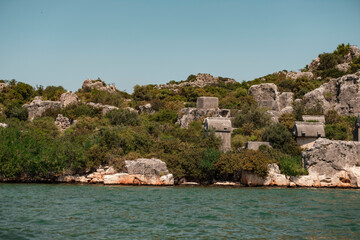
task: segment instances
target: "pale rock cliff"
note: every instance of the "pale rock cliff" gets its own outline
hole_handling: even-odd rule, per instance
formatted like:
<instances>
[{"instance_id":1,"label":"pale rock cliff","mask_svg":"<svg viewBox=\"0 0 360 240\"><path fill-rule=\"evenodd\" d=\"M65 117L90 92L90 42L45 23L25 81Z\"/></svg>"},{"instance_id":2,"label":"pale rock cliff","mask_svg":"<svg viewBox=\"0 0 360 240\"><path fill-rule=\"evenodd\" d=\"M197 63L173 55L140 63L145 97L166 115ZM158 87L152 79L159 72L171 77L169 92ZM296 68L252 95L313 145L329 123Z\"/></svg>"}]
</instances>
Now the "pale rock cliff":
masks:
<instances>
[{"instance_id":1,"label":"pale rock cliff","mask_svg":"<svg viewBox=\"0 0 360 240\"><path fill-rule=\"evenodd\" d=\"M311 108L315 106L319 103L324 109L325 113L332 109L336 110L339 114L344 115L350 115L354 116L360 113L360 71L356 72L358 73L345 75L339 78L333 79L317 88L309 93L305 94L304 98L305 108Z\"/></svg>"}]
</instances>

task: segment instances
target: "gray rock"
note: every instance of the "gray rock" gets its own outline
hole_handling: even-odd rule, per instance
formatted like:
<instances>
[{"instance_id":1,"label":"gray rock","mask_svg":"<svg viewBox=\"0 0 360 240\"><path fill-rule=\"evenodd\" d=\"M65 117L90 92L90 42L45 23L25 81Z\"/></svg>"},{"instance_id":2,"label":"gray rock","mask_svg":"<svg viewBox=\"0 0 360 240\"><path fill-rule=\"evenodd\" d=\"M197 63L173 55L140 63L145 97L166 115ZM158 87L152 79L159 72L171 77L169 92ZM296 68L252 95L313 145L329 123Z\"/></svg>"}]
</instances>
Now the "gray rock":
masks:
<instances>
[{"instance_id":1,"label":"gray rock","mask_svg":"<svg viewBox=\"0 0 360 240\"><path fill-rule=\"evenodd\" d=\"M356 46L352 45L349 50L350 50L348 54L344 56L344 59L346 63L350 63L354 58L358 58L360 55L359 48Z\"/></svg>"},{"instance_id":2,"label":"gray rock","mask_svg":"<svg viewBox=\"0 0 360 240\"><path fill-rule=\"evenodd\" d=\"M70 92L65 92L67 93L63 93L60 98L61 106L61 108L67 107L68 105L80 103L79 102L78 96L74 93Z\"/></svg>"},{"instance_id":3,"label":"gray rock","mask_svg":"<svg viewBox=\"0 0 360 240\"><path fill-rule=\"evenodd\" d=\"M346 72L351 68L349 67L351 67L349 63L341 63L343 64L339 64L334 67L341 71Z\"/></svg>"},{"instance_id":4,"label":"gray rock","mask_svg":"<svg viewBox=\"0 0 360 240\"><path fill-rule=\"evenodd\" d=\"M86 104L88 105L98 109L102 109L102 115L105 115L112 110L118 110L119 108L115 106L109 105L105 105L98 103L97 103L90 102Z\"/></svg>"},{"instance_id":5,"label":"gray rock","mask_svg":"<svg viewBox=\"0 0 360 240\"><path fill-rule=\"evenodd\" d=\"M0 123L0 127L5 128L9 127L8 126L8 124L4 123Z\"/></svg>"},{"instance_id":6,"label":"gray rock","mask_svg":"<svg viewBox=\"0 0 360 240\"><path fill-rule=\"evenodd\" d=\"M224 109L214 108L206 109L188 108L184 108L182 109L181 109L176 123L179 124L180 128L188 128L191 122L199 120L202 120L207 117L218 117L229 118L230 116L230 110L228 109Z\"/></svg>"},{"instance_id":7,"label":"gray rock","mask_svg":"<svg viewBox=\"0 0 360 240\"><path fill-rule=\"evenodd\" d=\"M27 108L29 115L29 120L31 121L36 117L41 117L44 112L49 109L59 110L61 107L61 102L59 101L44 101L36 99L35 99L29 104L24 104L23 106Z\"/></svg>"},{"instance_id":8,"label":"gray rock","mask_svg":"<svg viewBox=\"0 0 360 240\"><path fill-rule=\"evenodd\" d=\"M149 103L144 105L139 106L139 110L138 113L141 114L146 113L151 114L155 113L155 110L153 109L151 104Z\"/></svg>"},{"instance_id":9,"label":"gray rock","mask_svg":"<svg viewBox=\"0 0 360 240\"><path fill-rule=\"evenodd\" d=\"M247 171L242 171L241 179L241 183L248 186L289 186L290 184L290 178L281 173L277 164L273 163L268 165L268 174L266 178L263 178L251 172Z\"/></svg>"},{"instance_id":10,"label":"gray rock","mask_svg":"<svg viewBox=\"0 0 360 240\"><path fill-rule=\"evenodd\" d=\"M360 142L346 141L333 141L326 139L317 139L313 147L302 153L302 158L304 166L308 171L310 175L297 177L292 177L291 179L297 186L320 187L360 187Z\"/></svg>"},{"instance_id":11,"label":"gray rock","mask_svg":"<svg viewBox=\"0 0 360 240\"><path fill-rule=\"evenodd\" d=\"M91 89L96 89L102 91L106 91L110 93L113 93L117 91L116 87L113 85L106 85L103 81L99 80L96 80L88 79L84 81L82 85L82 89L90 88Z\"/></svg>"},{"instance_id":12,"label":"gray rock","mask_svg":"<svg viewBox=\"0 0 360 240\"><path fill-rule=\"evenodd\" d=\"M68 128L70 128L71 124L69 119L68 118L63 116L62 114L58 114L58 115L55 121L55 125L61 130L59 131L63 131L67 129Z\"/></svg>"},{"instance_id":13,"label":"gray rock","mask_svg":"<svg viewBox=\"0 0 360 240\"><path fill-rule=\"evenodd\" d=\"M310 72L314 72L318 67L320 64L320 59L321 58L317 57L316 58L312 60L312 61L308 66L308 68Z\"/></svg>"},{"instance_id":14,"label":"gray rock","mask_svg":"<svg viewBox=\"0 0 360 240\"><path fill-rule=\"evenodd\" d=\"M4 89L8 87L8 84L4 83L0 83L0 93L2 93Z\"/></svg>"},{"instance_id":15,"label":"gray rock","mask_svg":"<svg viewBox=\"0 0 360 240\"><path fill-rule=\"evenodd\" d=\"M319 102L324 109L325 113L331 109L335 110L341 115L347 115L356 116L360 111L360 71L354 74L348 74L336 79L331 79L329 82L325 83L318 88L304 95L304 99L305 107L310 108L315 107Z\"/></svg>"},{"instance_id":16,"label":"gray rock","mask_svg":"<svg viewBox=\"0 0 360 240\"><path fill-rule=\"evenodd\" d=\"M295 80L301 78L313 79L314 78L314 74L313 73L309 71L310 72L295 72L291 71L286 73L286 78L287 78Z\"/></svg>"}]
</instances>

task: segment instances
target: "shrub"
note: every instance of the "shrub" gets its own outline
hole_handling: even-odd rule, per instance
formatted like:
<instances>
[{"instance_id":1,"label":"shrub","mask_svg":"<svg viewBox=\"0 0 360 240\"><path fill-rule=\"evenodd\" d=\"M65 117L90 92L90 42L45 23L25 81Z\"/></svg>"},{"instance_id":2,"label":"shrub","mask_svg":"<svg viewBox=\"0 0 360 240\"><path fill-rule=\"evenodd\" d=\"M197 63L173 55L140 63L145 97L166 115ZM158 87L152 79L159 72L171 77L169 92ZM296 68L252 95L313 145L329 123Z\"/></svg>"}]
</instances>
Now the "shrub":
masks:
<instances>
[{"instance_id":1,"label":"shrub","mask_svg":"<svg viewBox=\"0 0 360 240\"><path fill-rule=\"evenodd\" d=\"M285 156L279 159L279 166L282 174L284 174L288 176L293 176L306 175L308 174L307 170L302 167L302 163L301 156Z\"/></svg>"},{"instance_id":2,"label":"shrub","mask_svg":"<svg viewBox=\"0 0 360 240\"><path fill-rule=\"evenodd\" d=\"M61 86L48 86L43 90L41 95L46 99L49 100L54 101L58 101L60 98L61 94L65 93L67 91Z\"/></svg>"},{"instance_id":3,"label":"shrub","mask_svg":"<svg viewBox=\"0 0 360 240\"><path fill-rule=\"evenodd\" d=\"M338 55L331 53L324 53L319 55L320 60L320 64L317 69L318 70L325 70L334 68L337 64L341 63L341 59Z\"/></svg>"},{"instance_id":4,"label":"shrub","mask_svg":"<svg viewBox=\"0 0 360 240\"><path fill-rule=\"evenodd\" d=\"M257 129L262 128L270 124L271 120L269 114L267 114L265 109L258 108L253 106L249 107L244 107L240 112L235 115L233 122L234 127L240 127L244 125L245 123L249 124L253 124L254 129Z\"/></svg>"},{"instance_id":5,"label":"shrub","mask_svg":"<svg viewBox=\"0 0 360 240\"><path fill-rule=\"evenodd\" d=\"M26 121L28 118L28 110L24 107L23 107L17 102L12 102L12 103L5 107L5 111L4 112L7 118L16 118L22 121Z\"/></svg>"},{"instance_id":6,"label":"shrub","mask_svg":"<svg viewBox=\"0 0 360 240\"><path fill-rule=\"evenodd\" d=\"M126 109L122 110L113 110L109 112L104 116L109 119L111 124L114 125L121 125L128 126L126 125L136 126L140 124L140 119L139 115L135 112L131 112L130 110Z\"/></svg>"},{"instance_id":7,"label":"shrub","mask_svg":"<svg viewBox=\"0 0 360 240\"><path fill-rule=\"evenodd\" d=\"M268 172L268 164L270 163L277 162L267 156L267 155L259 151L245 149L240 155L240 163L241 169L252 172L260 176L261 177L266 177Z\"/></svg>"},{"instance_id":8,"label":"shrub","mask_svg":"<svg viewBox=\"0 0 360 240\"><path fill-rule=\"evenodd\" d=\"M61 112L64 116L68 117L71 121L81 116L96 117L100 117L101 115L101 109L98 109L93 107L86 104L74 105L76 104L72 104L61 110Z\"/></svg>"},{"instance_id":9,"label":"shrub","mask_svg":"<svg viewBox=\"0 0 360 240\"><path fill-rule=\"evenodd\" d=\"M299 155L301 151L299 147L297 145L291 134L283 124L279 123L277 124L273 124L266 128L262 136L262 139L271 143L274 148L279 149L284 153L286 153L292 155Z\"/></svg>"},{"instance_id":10,"label":"shrub","mask_svg":"<svg viewBox=\"0 0 360 240\"><path fill-rule=\"evenodd\" d=\"M172 124L176 122L177 118L177 114L175 111L166 109L164 109L151 115L149 117L150 120L155 121L161 123L170 123Z\"/></svg>"},{"instance_id":11,"label":"shrub","mask_svg":"<svg viewBox=\"0 0 360 240\"><path fill-rule=\"evenodd\" d=\"M336 112L338 111L333 110L329 110L325 115L325 122L328 124L333 124L341 122L342 120L341 116Z\"/></svg>"},{"instance_id":12,"label":"shrub","mask_svg":"<svg viewBox=\"0 0 360 240\"><path fill-rule=\"evenodd\" d=\"M334 140L346 140L347 138L347 128L346 124L342 123L337 123L333 124L326 124L325 128L325 132L326 138L328 138Z\"/></svg>"},{"instance_id":13,"label":"shrub","mask_svg":"<svg viewBox=\"0 0 360 240\"><path fill-rule=\"evenodd\" d=\"M295 120L296 122L295 115L292 113L285 113L281 115L278 120L279 120L279 123L283 124L287 128L289 132L292 132L292 130L294 126Z\"/></svg>"}]
</instances>

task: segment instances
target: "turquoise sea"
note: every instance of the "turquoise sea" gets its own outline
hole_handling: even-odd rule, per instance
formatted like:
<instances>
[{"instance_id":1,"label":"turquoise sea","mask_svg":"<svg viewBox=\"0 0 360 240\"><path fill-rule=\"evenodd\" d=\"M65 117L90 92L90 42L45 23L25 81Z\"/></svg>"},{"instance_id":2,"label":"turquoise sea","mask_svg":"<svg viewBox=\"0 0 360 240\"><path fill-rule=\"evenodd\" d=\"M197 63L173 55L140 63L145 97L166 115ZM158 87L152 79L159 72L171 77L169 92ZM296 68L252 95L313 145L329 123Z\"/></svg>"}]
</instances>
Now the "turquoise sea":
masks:
<instances>
[{"instance_id":1,"label":"turquoise sea","mask_svg":"<svg viewBox=\"0 0 360 240\"><path fill-rule=\"evenodd\" d=\"M44 184L0 184L0 239L103 239L360 239L360 189L298 189L276 188L235 188L213 187L144 187L88 185Z\"/></svg>"}]
</instances>

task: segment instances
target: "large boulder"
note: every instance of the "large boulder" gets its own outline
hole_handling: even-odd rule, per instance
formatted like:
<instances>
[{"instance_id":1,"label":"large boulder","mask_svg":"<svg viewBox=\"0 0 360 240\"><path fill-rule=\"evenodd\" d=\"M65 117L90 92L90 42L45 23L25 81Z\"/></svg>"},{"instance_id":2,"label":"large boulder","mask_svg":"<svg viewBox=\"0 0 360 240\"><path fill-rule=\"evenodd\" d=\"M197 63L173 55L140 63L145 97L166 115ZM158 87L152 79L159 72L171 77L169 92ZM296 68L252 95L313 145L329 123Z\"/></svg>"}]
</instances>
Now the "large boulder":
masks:
<instances>
[{"instance_id":1,"label":"large boulder","mask_svg":"<svg viewBox=\"0 0 360 240\"><path fill-rule=\"evenodd\" d=\"M302 153L302 158L304 166L310 174L306 176L292 177L291 179L297 186L318 187L360 187L360 142L346 141L333 141L326 139L317 139L313 147Z\"/></svg>"},{"instance_id":2,"label":"large boulder","mask_svg":"<svg viewBox=\"0 0 360 240\"><path fill-rule=\"evenodd\" d=\"M60 98L61 106L61 108L67 107L68 105L77 104L79 101L78 97L75 93L69 92L65 92L67 93L63 93Z\"/></svg>"},{"instance_id":3,"label":"large boulder","mask_svg":"<svg viewBox=\"0 0 360 240\"><path fill-rule=\"evenodd\" d=\"M179 124L180 128L188 128L191 122L199 120L202 120L207 117L218 117L229 118L230 116L230 110L228 109L211 108L207 109L193 108L184 108L180 110L178 118L176 123Z\"/></svg>"},{"instance_id":4,"label":"large boulder","mask_svg":"<svg viewBox=\"0 0 360 240\"><path fill-rule=\"evenodd\" d=\"M108 175L104 175L104 184L122 184L145 185L174 185L174 179L172 174L168 170L166 164L162 161L158 159L139 159L135 160L125 160L125 172Z\"/></svg>"},{"instance_id":5,"label":"large boulder","mask_svg":"<svg viewBox=\"0 0 360 240\"><path fill-rule=\"evenodd\" d=\"M96 89L102 91L106 91L110 93L113 93L117 91L116 87L112 85L106 85L106 83L100 80L96 80L88 79L83 82L82 87L83 90L88 89Z\"/></svg>"},{"instance_id":6,"label":"large boulder","mask_svg":"<svg viewBox=\"0 0 360 240\"><path fill-rule=\"evenodd\" d=\"M325 112L332 109L336 110L339 114L343 115L347 115L356 116L360 111L360 71L356 72L358 73L345 75L339 78L333 79L317 88L309 93L305 94L304 98L305 108L311 108L316 106L319 104L322 106Z\"/></svg>"},{"instance_id":7,"label":"large boulder","mask_svg":"<svg viewBox=\"0 0 360 240\"><path fill-rule=\"evenodd\" d=\"M59 101L47 101L39 100L42 98L35 98L30 104L26 104L22 105L26 108L27 108L29 115L28 117L31 122L35 117L41 117L44 112L49 109L59 110L61 107L61 102Z\"/></svg>"}]
</instances>

